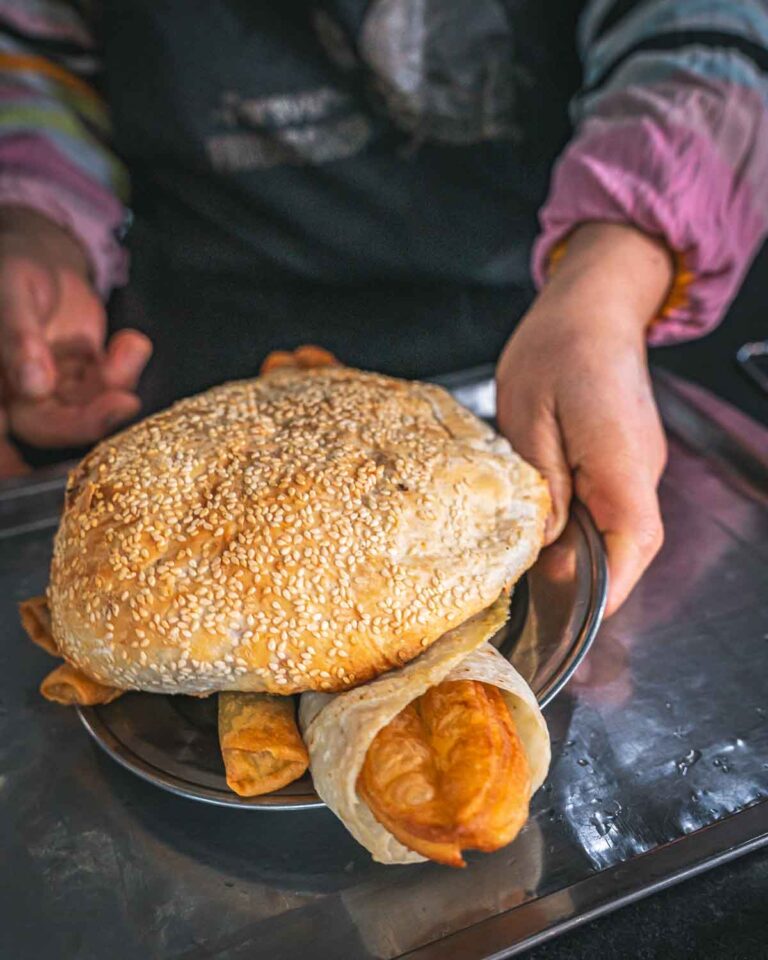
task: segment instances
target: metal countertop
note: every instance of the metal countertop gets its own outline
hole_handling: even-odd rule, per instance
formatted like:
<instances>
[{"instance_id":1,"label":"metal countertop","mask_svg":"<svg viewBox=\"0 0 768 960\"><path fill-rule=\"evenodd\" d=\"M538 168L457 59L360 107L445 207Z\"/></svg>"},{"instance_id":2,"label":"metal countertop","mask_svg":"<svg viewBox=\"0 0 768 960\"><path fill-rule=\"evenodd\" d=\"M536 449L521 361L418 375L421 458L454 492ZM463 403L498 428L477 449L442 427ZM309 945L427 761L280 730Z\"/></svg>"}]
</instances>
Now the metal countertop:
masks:
<instances>
[{"instance_id":1,"label":"metal countertop","mask_svg":"<svg viewBox=\"0 0 768 960\"><path fill-rule=\"evenodd\" d=\"M211 808L163 793L119 768L92 745L73 713L40 700L36 688L50 661L23 637L14 605L44 588L62 480L55 473L0 488L0 612L6 635L0 651L0 857L2 861L0 956L23 960L44 955L76 960L159 958L388 958L484 958L504 956L622 903L768 841L768 445L765 433L730 432L702 414L694 396L664 375L656 384L670 432L670 463L661 488L668 542L626 607L606 624L572 683L545 711L553 739L553 766L547 783L534 799L531 820L515 843L492 856L472 856L469 869L455 872L432 864L404 867L376 866L328 811L261 813ZM454 384L486 404L492 396L479 375Z\"/></svg>"}]
</instances>

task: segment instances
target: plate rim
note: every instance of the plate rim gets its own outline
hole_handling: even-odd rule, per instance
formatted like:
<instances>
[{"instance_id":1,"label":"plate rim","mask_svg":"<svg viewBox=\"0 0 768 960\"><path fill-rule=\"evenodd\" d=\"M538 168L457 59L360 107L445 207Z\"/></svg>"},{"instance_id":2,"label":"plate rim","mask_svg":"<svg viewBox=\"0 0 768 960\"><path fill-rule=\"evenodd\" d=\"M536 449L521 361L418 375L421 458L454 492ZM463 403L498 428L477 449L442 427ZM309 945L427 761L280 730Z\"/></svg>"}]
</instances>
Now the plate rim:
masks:
<instances>
[{"instance_id":1,"label":"plate rim","mask_svg":"<svg viewBox=\"0 0 768 960\"><path fill-rule=\"evenodd\" d=\"M588 550L592 588L581 626L561 667L551 678L537 697L541 710L545 709L565 687L588 653L596 637L602 621L608 597L609 578L606 552L602 538L588 509L581 501L574 499L570 510L583 531Z\"/></svg>"},{"instance_id":2,"label":"plate rim","mask_svg":"<svg viewBox=\"0 0 768 960\"><path fill-rule=\"evenodd\" d=\"M217 789L203 786L190 787L178 778L137 755L125 744L117 738L101 717L97 707L76 706L76 711L88 734L101 749L122 767L147 782L178 796L212 805L230 808L281 812L325 808L326 804L314 793L296 795L292 797L269 794L251 798L240 797L234 793L226 794ZM573 499L571 512L583 532L590 562L590 574L592 587L580 628L560 666L546 684L537 697L540 707L544 710L565 687L591 648L603 618L608 592L608 571L604 544L590 513L580 501Z\"/></svg>"}]
</instances>

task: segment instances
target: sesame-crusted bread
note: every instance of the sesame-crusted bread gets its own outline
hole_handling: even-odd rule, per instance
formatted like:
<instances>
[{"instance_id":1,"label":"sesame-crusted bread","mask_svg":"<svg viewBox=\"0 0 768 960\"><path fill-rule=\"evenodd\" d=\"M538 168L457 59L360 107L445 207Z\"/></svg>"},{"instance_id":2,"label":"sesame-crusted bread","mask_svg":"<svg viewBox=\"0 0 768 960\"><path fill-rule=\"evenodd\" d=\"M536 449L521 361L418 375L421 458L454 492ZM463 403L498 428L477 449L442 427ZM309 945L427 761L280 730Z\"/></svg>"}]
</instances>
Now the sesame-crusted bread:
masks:
<instances>
[{"instance_id":1,"label":"sesame-crusted bread","mask_svg":"<svg viewBox=\"0 0 768 960\"><path fill-rule=\"evenodd\" d=\"M442 635L492 603L537 558L549 505L546 483L502 439L439 388L336 366L310 370L279 368L260 378L227 384L180 402L98 445L70 475L61 525L56 537L48 595L55 641L64 657L95 680L121 689L200 694L223 690L293 692L345 689L411 660Z\"/></svg>"}]
</instances>

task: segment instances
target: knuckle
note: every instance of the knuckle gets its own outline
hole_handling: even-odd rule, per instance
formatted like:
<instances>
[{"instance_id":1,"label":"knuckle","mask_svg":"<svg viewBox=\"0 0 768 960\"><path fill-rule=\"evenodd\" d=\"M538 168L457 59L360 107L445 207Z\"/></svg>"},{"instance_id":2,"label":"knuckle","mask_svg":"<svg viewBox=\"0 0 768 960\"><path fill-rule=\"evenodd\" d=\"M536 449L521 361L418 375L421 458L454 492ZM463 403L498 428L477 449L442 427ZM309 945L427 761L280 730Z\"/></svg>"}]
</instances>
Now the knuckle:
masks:
<instances>
[{"instance_id":1,"label":"knuckle","mask_svg":"<svg viewBox=\"0 0 768 960\"><path fill-rule=\"evenodd\" d=\"M25 360L39 360L42 352L38 338L32 332L21 330L11 330L3 334L6 344L6 354L11 370Z\"/></svg>"},{"instance_id":2,"label":"knuckle","mask_svg":"<svg viewBox=\"0 0 768 960\"><path fill-rule=\"evenodd\" d=\"M635 536L637 545L641 553L645 556L652 557L656 555L663 545L664 539L664 528L659 514L656 510L654 513L644 517L638 525Z\"/></svg>"}]
</instances>

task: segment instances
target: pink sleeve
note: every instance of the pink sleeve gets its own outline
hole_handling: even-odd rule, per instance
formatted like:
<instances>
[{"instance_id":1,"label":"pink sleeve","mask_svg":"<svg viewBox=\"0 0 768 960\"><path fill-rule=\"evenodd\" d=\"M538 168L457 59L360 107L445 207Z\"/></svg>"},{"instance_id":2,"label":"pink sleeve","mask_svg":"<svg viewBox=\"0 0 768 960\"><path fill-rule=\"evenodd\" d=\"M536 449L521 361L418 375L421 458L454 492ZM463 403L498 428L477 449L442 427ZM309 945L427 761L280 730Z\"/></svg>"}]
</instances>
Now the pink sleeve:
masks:
<instances>
[{"instance_id":1,"label":"pink sleeve","mask_svg":"<svg viewBox=\"0 0 768 960\"><path fill-rule=\"evenodd\" d=\"M128 258L120 238L125 227L126 211L114 193L70 163L49 140L32 135L0 137L0 203L29 207L46 216L76 237L82 245L90 262L94 283L101 296L106 298L113 287L127 282Z\"/></svg>"},{"instance_id":2,"label":"pink sleeve","mask_svg":"<svg viewBox=\"0 0 768 960\"><path fill-rule=\"evenodd\" d=\"M129 187L127 172L112 148L109 109L95 90L101 66L91 21L96 7L50 0L21 3L17 0L0 0L0 204L26 206L42 213L73 234L80 241L90 261L94 281L102 297L127 278L127 257L121 243L129 214L126 205Z\"/></svg>"},{"instance_id":3,"label":"pink sleeve","mask_svg":"<svg viewBox=\"0 0 768 960\"><path fill-rule=\"evenodd\" d=\"M603 95L596 113L588 116L555 168L549 198L540 213L541 233L534 248L533 269L537 284L544 282L551 253L580 222L597 221L632 224L666 242L690 279L682 290L680 283L660 318L651 326L649 340L656 345L701 336L718 323L738 288L768 228L768 114L762 93L733 83L711 81L705 86L680 78L644 88L627 88Z\"/></svg>"}]
</instances>

